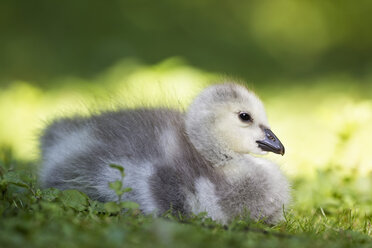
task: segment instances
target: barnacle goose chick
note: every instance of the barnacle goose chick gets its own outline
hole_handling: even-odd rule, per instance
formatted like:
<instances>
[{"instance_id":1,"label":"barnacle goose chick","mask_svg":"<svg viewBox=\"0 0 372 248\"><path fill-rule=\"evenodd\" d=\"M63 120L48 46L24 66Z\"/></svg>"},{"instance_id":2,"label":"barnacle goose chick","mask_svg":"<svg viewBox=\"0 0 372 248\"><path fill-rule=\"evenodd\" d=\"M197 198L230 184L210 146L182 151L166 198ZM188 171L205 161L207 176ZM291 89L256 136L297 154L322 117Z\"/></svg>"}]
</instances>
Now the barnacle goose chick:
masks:
<instances>
[{"instance_id":1,"label":"barnacle goose chick","mask_svg":"<svg viewBox=\"0 0 372 248\"><path fill-rule=\"evenodd\" d=\"M43 165L41 170L40 181L44 187L54 187L60 189L78 189L94 199L105 202L118 200L115 192L108 187L109 182L120 180L120 173L108 165L117 164L125 167L124 187L131 187L132 191L125 194L123 199L137 202L145 214L160 214L170 209L183 214L206 212L209 217L222 223L227 223L234 218L249 214L252 219L262 219L267 223L273 224L282 219L283 207L290 201L289 184L276 164L251 154L264 154L268 151L284 155L284 146L270 129L263 105L257 96L243 86L231 83L209 86L197 96L186 113L164 108L127 109L118 111L106 112L88 117L79 117L63 118L55 121L48 126L41 137L41 145Z\"/></svg>"}]
</instances>

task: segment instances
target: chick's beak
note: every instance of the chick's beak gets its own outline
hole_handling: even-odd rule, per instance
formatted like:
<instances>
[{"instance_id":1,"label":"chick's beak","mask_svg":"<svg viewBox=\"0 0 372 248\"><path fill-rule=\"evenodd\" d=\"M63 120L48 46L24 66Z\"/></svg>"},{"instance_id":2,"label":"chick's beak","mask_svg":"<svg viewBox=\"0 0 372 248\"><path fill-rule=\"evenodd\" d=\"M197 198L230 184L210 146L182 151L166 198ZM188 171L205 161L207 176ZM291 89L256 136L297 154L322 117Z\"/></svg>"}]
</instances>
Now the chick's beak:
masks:
<instances>
[{"instance_id":1,"label":"chick's beak","mask_svg":"<svg viewBox=\"0 0 372 248\"><path fill-rule=\"evenodd\" d=\"M274 152L275 153L279 154L284 155L285 151L285 149L283 145L280 141L270 129L267 128L263 129L263 130L265 134L265 139L257 141L256 142L260 148L264 151Z\"/></svg>"}]
</instances>

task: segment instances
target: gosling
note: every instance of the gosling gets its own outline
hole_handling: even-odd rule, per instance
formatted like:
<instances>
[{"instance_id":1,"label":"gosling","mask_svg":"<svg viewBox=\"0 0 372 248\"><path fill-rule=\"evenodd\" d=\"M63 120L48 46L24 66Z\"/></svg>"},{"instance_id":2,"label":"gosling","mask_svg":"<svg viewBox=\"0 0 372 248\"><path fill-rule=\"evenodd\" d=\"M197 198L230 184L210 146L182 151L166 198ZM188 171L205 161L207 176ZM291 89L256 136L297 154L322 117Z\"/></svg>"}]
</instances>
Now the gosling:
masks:
<instances>
[{"instance_id":1,"label":"gosling","mask_svg":"<svg viewBox=\"0 0 372 248\"><path fill-rule=\"evenodd\" d=\"M241 85L230 83L212 85L203 90L195 99L186 113L166 108L145 108L110 111L88 117L74 117L58 119L47 126L40 139L43 164L40 175L40 180L43 187L52 187L60 189L76 189L85 193L93 199L104 202L118 200L118 196L109 186L110 182L121 180L120 172L108 165L115 164L124 167L126 176L123 181L123 187L129 187L133 190L123 195L122 201L133 201L139 203L142 213L159 215L169 210L186 215L206 212L207 216L223 224L229 223L232 219L242 217L248 214L252 220L262 220L269 224L274 224L283 219L283 207L290 202L290 186L277 165L267 160L253 156L272 152L283 155L285 151L283 145L270 129L263 104L255 94Z\"/></svg>"}]
</instances>

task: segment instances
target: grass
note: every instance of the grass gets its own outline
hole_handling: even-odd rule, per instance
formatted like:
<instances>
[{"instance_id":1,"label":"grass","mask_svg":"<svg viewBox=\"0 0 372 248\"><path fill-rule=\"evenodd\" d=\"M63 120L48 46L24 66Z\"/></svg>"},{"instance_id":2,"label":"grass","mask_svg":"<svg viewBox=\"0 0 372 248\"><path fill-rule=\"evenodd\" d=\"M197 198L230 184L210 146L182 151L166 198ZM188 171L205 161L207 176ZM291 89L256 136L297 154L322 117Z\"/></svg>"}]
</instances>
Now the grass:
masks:
<instances>
[{"instance_id":1,"label":"grass","mask_svg":"<svg viewBox=\"0 0 372 248\"><path fill-rule=\"evenodd\" d=\"M58 115L77 113L87 114L92 107L109 108L117 103L130 106L145 105L187 106L195 94L208 83L218 79L217 75L204 72L185 64L181 61L172 59L153 66L144 66L129 62L122 62L100 75L90 80L67 78L60 88L43 89L26 82L15 82L0 92L0 149L0 192L0 247L204 247L371 247L372 200L371 195L372 182L370 145L372 112L371 85L357 79L341 76L330 76L307 82L312 86L290 84L285 87L279 81L266 86L257 86L256 91L265 103L272 128L286 146L286 156L268 156L280 165L292 184L293 203L285 211L286 220L274 226L267 226L247 219L234 221L227 226L222 226L201 215L188 218L166 214L159 218L144 216L136 209L136 204L128 202L121 204L113 202L105 204L93 201L83 194L72 190L62 192L54 189L39 189L37 182L37 170L39 165L37 161L37 132L43 125L41 120L48 120ZM110 186L119 195L130 189L121 189L122 185L114 182ZM105 99L110 95L114 99Z\"/></svg>"},{"instance_id":2,"label":"grass","mask_svg":"<svg viewBox=\"0 0 372 248\"><path fill-rule=\"evenodd\" d=\"M93 201L83 194L75 190L61 191L54 189L40 189L37 184L35 165L16 161L9 150L1 151L0 170L0 247L167 247L371 247L371 200L367 191L363 191L364 186L372 184L372 177L361 178L351 173L341 173L335 165L318 171L314 178L292 178L294 202L290 208L285 210L285 221L273 226L267 226L259 222L254 222L248 219L236 220L227 226L220 225L202 215L190 217L174 216L168 213L159 218L143 215L132 205L124 205L125 212L111 207L114 203L105 204ZM113 190L117 187L112 183Z\"/></svg>"}]
</instances>

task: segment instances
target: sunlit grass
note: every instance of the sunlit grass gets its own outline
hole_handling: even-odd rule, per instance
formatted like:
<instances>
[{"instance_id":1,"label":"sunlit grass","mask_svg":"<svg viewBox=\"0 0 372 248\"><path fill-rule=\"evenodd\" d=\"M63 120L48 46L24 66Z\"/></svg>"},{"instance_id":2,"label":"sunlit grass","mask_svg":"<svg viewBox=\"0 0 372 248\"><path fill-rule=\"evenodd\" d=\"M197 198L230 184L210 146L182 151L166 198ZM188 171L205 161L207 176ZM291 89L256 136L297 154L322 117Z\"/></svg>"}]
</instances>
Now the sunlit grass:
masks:
<instances>
[{"instance_id":1,"label":"sunlit grass","mask_svg":"<svg viewBox=\"0 0 372 248\"><path fill-rule=\"evenodd\" d=\"M76 78L62 78L64 87L41 89L27 82L15 82L0 92L0 146L11 146L16 157L25 160L38 158L37 136L47 121L56 117L78 113L87 114L93 110L142 106L167 106L185 109L196 94L207 85L221 80L220 76L199 70L188 65L179 59L173 58L156 65L148 66L129 60L121 62L89 81ZM292 84L288 87L259 87L253 83L250 84L264 100L272 128L285 144L287 153L284 157L270 155L271 159L278 161L289 176L314 176L317 168L337 165L342 168L355 170L363 176L372 169L372 153L369 152L372 135L372 101L362 95L364 88L352 87L353 78L337 77L319 79L313 86L305 86L307 82L298 86Z\"/></svg>"}]
</instances>

